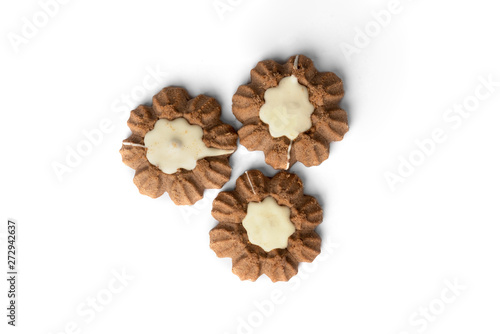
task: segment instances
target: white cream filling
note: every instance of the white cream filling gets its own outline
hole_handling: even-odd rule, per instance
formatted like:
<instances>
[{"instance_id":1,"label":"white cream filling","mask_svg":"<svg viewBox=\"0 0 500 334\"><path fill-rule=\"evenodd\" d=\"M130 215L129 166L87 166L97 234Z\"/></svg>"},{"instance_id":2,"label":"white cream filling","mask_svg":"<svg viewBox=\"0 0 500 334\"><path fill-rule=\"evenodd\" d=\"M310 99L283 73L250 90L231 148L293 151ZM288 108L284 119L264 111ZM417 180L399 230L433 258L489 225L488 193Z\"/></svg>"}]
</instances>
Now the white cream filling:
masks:
<instances>
[{"instance_id":1,"label":"white cream filling","mask_svg":"<svg viewBox=\"0 0 500 334\"><path fill-rule=\"evenodd\" d=\"M312 126L311 115L314 111L314 107L310 102L307 88L299 83L297 78L294 75L281 79L277 87L267 89L264 95L265 102L260 109L259 116L262 121L269 125L269 130L272 137L278 137L285 136L293 141L300 133L308 130Z\"/></svg>"},{"instance_id":2,"label":"white cream filling","mask_svg":"<svg viewBox=\"0 0 500 334\"><path fill-rule=\"evenodd\" d=\"M290 166L290 161L292 145L293 141L290 141L290 142L287 152L287 164L285 169L288 170Z\"/></svg>"},{"instance_id":3,"label":"white cream filling","mask_svg":"<svg viewBox=\"0 0 500 334\"><path fill-rule=\"evenodd\" d=\"M197 160L207 157L223 155L233 153L235 150L225 150L212 148L208 148L202 140L203 132L201 126L189 124L185 118L178 118L172 121L161 119L156 122L154 128L145 135L144 140L145 147L147 148L147 158L150 163L156 166L165 173L170 174L176 173L180 168L191 170L195 168Z\"/></svg>"},{"instance_id":4,"label":"white cream filling","mask_svg":"<svg viewBox=\"0 0 500 334\"><path fill-rule=\"evenodd\" d=\"M288 243L288 239L295 231L295 227L290 219L290 215L291 211L288 207L279 205L273 197L267 197L261 203L253 202L249 202L247 210L247 214L243 220L242 223L247 232L249 240L252 244L260 246L267 252L277 248L283 249L287 247Z\"/></svg>"}]
</instances>

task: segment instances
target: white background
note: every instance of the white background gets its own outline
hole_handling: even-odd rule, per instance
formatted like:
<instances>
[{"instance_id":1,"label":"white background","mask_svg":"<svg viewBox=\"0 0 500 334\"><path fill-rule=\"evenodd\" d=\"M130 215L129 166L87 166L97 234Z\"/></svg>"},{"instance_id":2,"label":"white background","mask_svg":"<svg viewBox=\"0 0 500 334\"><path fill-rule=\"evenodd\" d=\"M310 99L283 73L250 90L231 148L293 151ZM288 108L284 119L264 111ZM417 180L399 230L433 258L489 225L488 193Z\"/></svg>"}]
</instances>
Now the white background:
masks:
<instances>
[{"instance_id":1,"label":"white background","mask_svg":"<svg viewBox=\"0 0 500 334\"><path fill-rule=\"evenodd\" d=\"M447 110L472 99L482 77L500 81L499 11L492 0L460 1L401 0L399 12L391 16L390 23L377 31L373 13L389 8L389 0L319 1L229 1L231 8L219 15L212 1L68 1L37 32L15 48L10 40L42 10L37 0L2 2L0 9L2 59L0 63L1 107L1 260L6 263L6 218L17 218L19 235L18 328L6 326L7 285L3 277L0 285L1 333L272 333L276 332L361 333L496 333L500 332L499 203L500 86L462 121L446 121ZM324 243L339 243L315 266L299 266L301 272L311 272L294 282L273 284L266 276L255 282L242 282L231 271L230 259L218 259L210 249L208 231L216 224L210 213L214 190L195 209L179 210L166 195L155 200L139 194L132 181L133 171L122 163L118 148L130 132L117 109L124 109L124 96L139 92L150 69L160 68L163 78L131 104L147 103L163 86L176 85L186 87L192 96L204 93L216 97L222 105L224 121L240 127L231 112L231 99L238 86L249 81L249 72L259 60L271 58L282 61L299 52L311 57L320 71L335 71L344 81L346 93L341 105L349 114L350 130L342 142L332 144L330 158L318 167L306 168L299 162L291 169L304 179L306 193L317 196L324 209L324 220L318 229ZM418 148L414 141L428 139L437 127L444 131L446 138L393 192L384 175L388 172L397 173L400 156L407 160ZM113 127L80 163L59 180L53 169L54 162L64 164L69 150L86 140L83 132L97 129L102 119L109 119ZM77 311L90 298L110 296L106 290L114 271L125 271L134 279L92 318ZM259 168L271 176L275 171L265 166L262 152L249 153L241 146L231 160L234 175L224 189L233 189L235 178L249 168ZM466 287L453 302L443 304L439 299L448 279ZM254 304L281 294L280 302L263 313ZM368 46L356 40L357 30L373 29ZM431 306L440 313L427 320L417 313ZM350 58L341 51L344 45L361 46Z\"/></svg>"}]
</instances>

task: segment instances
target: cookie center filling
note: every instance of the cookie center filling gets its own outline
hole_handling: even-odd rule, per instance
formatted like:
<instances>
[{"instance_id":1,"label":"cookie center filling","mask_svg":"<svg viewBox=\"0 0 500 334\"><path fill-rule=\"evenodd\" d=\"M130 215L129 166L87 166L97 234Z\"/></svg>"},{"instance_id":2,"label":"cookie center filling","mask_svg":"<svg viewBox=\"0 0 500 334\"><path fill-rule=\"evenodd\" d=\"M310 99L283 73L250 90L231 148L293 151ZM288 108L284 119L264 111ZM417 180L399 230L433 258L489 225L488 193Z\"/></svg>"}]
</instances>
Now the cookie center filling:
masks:
<instances>
[{"instance_id":1,"label":"cookie center filling","mask_svg":"<svg viewBox=\"0 0 500 334\"><path fill-rule=\"evenodd\" d=\"M156 166L163 172L167 174L173 174L177 172L179 168L190 170L194 169L198 160L206 157L217 156L233 153L235 150L225 150L213 148L208 148L202 140L203 135L203 131L201 127L197 125L190 125L185 118L178 118L172 121L161 119L156 122L153 129L146 134L144 138L144 143L147 150L146 157L151 164Z\"/></svg>"},{"instance_id":2,"label":"cookie center filling","mask_svg":"<svg viewBox=\"0 0 500 334\"><path fill-rule=\"evenodd\" d=\"M299 83L297 78L293 75L281 79L277 87L267 89L264 95L265 102L260 109L259 116L262 121L269 125L269 130L272 137L276 137L286 136L292 141L302 132L306 131L312 126L311 115L314 111L314 107L309 100L309 94L307 88Z\"/></svg>"},{"instance_id":3,"label":"cookie center filling","mask_svg":"<svg viewBox=\"0 0 500 334\"><path fill-rule=\"evenodd\" d=\"M249 240L252 244L259 246L267 252L277 248L283 249L287 247L288 243L288 239L295 231L295 227L290 219L290 208L284 206L280 206L273 197L267 197L261 202L249 202L247 210L247 214L242 222L244 228L246 229Z\"/></svg>"}]
</instances>

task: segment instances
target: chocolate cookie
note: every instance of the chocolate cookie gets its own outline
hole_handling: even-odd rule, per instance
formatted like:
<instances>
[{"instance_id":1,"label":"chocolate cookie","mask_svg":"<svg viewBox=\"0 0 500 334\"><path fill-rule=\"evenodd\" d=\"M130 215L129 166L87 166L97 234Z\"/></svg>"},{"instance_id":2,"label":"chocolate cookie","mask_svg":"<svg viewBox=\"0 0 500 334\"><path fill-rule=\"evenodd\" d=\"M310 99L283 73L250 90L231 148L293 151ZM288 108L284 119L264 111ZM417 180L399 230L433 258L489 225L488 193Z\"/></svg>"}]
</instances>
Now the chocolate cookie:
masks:
<instances>
[{"instance_id":1,"label":"chocolate cookie","mask_svg":"<svg viewBox=\"0 0 500 334\"><path fill-rule=\"evenodd\" d=\"M218 257L232 257L233 273L239 276L241 280L248 280L255 281L260 275L265 274L274 282L279 281L287 281L298 273L298 262L312 262L320 252L321 238L314 230L322 222L323 216L322 209L314 197L303 194L303 185L301 179L296 175L282 170L270 179L257 170L251 170L246 172L237 179L235 190L220 193L213 202L212 215L220 223L210 231L210 247Z\"/></svg>"},{"instance_id":2,"label":"chocolate cookie","mask_svg":"<svg viewBox=\"0 0 500 334\"><path fill-rule=\"evenodd\" d=\"M237 148L237 135L234 128L220 121L221 108L218 102L212 97L201 95L191 99L185 89L176 87L166 87L154 96L152 106L141 105L132 111L127 124L132 132L131 136L124 140L120 151L124 164L136 170L133 180L141 194L156 198L167 192L174 203L178 205L188 205L193 204L202 198L204 190L208 188L220 188L229 180L231 173L229 157Z\"/></svg>"},{"instance_id":3,"label":"chocolate cookie","mask_svg":"<svg viewBox=\"0 0 500 334\"><path fill-rule=\"evenodd\" d=\"M251 80L249 84L240 86L234 96L232 109L235 116L243 125L238 132L241 144L251 151L260 150L264 152L266 163L277 169L288 169L298 160L306 166L316 166L329 157L329 142L342 140L348 129L346 112L339 107L339 103L344 94L342 80L332 72L318 72L310 59L302 55L290 57L283 65L271 60L260 61L255 68L251 70Z\"/></svg>"}]
</instances>

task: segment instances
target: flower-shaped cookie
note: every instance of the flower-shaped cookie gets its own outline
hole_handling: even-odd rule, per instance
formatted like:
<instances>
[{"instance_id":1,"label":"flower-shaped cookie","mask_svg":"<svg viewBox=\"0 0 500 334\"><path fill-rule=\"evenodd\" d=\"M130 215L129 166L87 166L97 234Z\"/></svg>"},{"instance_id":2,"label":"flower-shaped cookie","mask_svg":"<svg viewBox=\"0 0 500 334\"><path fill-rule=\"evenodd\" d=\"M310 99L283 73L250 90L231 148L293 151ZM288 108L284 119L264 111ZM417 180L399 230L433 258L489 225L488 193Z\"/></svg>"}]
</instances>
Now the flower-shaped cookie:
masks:
<instances>
[{"instance_id":1,"label":"flower-shaped cookie","mask_svg":"<svg viewBox=\"0 0 500 334\"><path fill-rule=\"evenodd\" d=\"M344 94L342 80L331 72L318 72L310 59L302 55L289 57L286 63L280 64L272 60L261 61L251 72L251 83L239 87L233 98L233 113L243 125L238 132L241 144L251 151L260 150L264 151L266 163L277 169L287 169L299 160L306 166L316 166L329 157L329 142L341 140L348 129L346 112L339 107L339 103Z\"/></svg>"},{"instance_id":2,"label":"flower-shaped cookie","mask_svg":"<svg viewBox=\"0 0 500 334\"><path fill-rule=\"evenodd\" d=\"M127 123L133 135L124 140L120 151L124 163L137 171L133 180L141 194L156 198L167 192L174 203L178 205L186 205L193 204L203 197L204 190L208 188L220 188L229 180L231 172L229 157L237 148L237 135L234 129L220 120L221 110L219 103L212 97L201 95L191 99L185 89L176 87L166 87L154 96L152 106L140 105L137 109L133 110Z\"/></svg>"},{"instance_id":3,"label":"flower-shaped cookie","mask_svg":"<svg viewBox=\"0 0 500 334\"><path fill-rule=\"evenodd\" d=\"M257 170L246 171L236 181L235 191L221 192L213 202L212 216L220 223L210 231L210 247L218 257L232 257L233 273L239 276L241 280L248 280L255 281L260 275L265 274L274 282L279 281L287 281L298 273L298 262L312 262L320 252L321 241L320 236L313 230L322 222L323 214L322 209L314 197L303 194L303 184L298 176L289 172L281 171L270 179Z\"/></svg>"}]
</instances>

